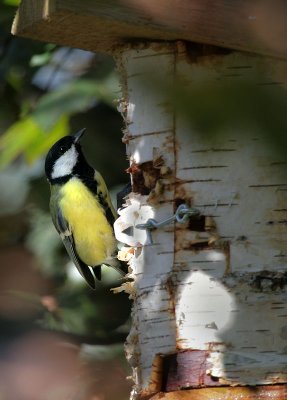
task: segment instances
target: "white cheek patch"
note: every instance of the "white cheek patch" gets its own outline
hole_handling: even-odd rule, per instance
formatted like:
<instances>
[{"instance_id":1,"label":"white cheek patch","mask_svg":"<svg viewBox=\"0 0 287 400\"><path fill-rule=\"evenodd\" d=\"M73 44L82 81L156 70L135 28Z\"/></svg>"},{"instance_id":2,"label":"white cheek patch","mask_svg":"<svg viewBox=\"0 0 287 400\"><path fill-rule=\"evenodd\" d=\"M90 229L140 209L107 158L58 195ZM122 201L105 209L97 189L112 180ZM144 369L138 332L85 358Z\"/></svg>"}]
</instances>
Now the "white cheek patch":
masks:
<instances>
[{"instance_id":1,"label":"white cheek patch","mask_svg":"<svg viewBox=\"0 0 287 400\"><path fill-rule=\"evenodd\" d=\"M73 170L73 169L77 162L78 154L74 145L72 145L72 147L61 156L55 163L53 167L53 170L51 175L52 179L63 177L71 174Z\"/></svg>"}]
</instances>

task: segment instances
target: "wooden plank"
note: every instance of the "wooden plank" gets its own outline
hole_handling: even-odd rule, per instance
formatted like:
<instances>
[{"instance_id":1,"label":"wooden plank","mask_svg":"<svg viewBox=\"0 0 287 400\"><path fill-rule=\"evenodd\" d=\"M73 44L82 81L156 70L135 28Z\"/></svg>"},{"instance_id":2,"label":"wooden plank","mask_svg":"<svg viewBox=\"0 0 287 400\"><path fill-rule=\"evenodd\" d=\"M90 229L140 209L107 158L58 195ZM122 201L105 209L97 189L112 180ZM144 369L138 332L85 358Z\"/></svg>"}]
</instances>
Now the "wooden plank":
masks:
<instances>
[{"instance_id":1,"label":"wooden plank","mask_svg":"<svg viewBox=\"0 0 287 400\"><path fill-rule=\"evenodd\" d=\"M209 388L187 390L183 390L166 393L161 392L150 398L152 400L215 400L270 400L268 399L277 400L282 400L287 398L287 390L286 386L278 385L271 386L240 387Z\"/></svg>"},{"instance_id":2,"label":"wooden plank","mask_svg":"<svg viewBox=\"0 0 287 400\"><path fill-rule=\"evenodd\" d=\"M112 0L22 0L12 28L13 34L39 40L93 51L110 52L127 42L150 40L183 40L235 49L287 59L287 44L286 40L287 32L287 2L280 0L258 0L251 2L247 0L218 0L214 2L207 0L183 0L179 1L171 0L124 0L120 1Z\"/></svg>"}]
</instances>

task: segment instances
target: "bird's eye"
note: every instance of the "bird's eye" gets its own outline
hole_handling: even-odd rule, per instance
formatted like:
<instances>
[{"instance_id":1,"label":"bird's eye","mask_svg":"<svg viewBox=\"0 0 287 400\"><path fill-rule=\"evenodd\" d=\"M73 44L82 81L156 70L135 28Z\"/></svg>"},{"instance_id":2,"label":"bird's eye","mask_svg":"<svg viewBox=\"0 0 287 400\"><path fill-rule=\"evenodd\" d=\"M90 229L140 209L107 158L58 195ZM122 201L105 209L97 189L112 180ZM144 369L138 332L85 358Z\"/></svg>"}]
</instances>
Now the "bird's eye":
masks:
<instances>
[{"instance_id":1,"label":"bird's eye","mask_svg":"<svg viewBox=\"0 0 287 400\"><path fill-rule=\"evenodd\" d=\"M65 153L65 149L62 145L60 148L60 151L62 154Z\"/></svg>"}]
</instances>

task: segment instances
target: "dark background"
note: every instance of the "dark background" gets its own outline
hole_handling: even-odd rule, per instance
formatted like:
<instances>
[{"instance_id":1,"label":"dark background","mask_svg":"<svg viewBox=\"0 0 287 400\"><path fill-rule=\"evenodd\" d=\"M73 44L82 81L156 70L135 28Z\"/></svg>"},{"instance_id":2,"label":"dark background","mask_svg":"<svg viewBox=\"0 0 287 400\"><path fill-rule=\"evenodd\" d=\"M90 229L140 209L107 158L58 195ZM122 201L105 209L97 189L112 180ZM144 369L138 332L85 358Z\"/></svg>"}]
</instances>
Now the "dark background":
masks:
<instances>
[{"instance_id":1,"label":"dark background","mask_svg":"<svg viewBox=\"0 0 287 400\"><path fill-rule=\"evenodd\" d=\"M121 140L122 119L115 100L119 95L119 83L112 59L106 56L13 37L9 33L18 1L0 0L0 167L0 392L2 400L77 399L128 399L130 386L125 377L131 373L124 356L123 343L129 329L130 302L124 293L114 295L110 289L120 285L119 275L114 270L104 269L103 282L98 284L96 292L90 290L69 260L51 222L48 210L49 198L49 186L44 176L43 161L48 148L60 137L86 127L88 131L82 141L84 151L90 163L102 173L113 196L128 180L125 147Z\"/></svg>"}]
</instances>

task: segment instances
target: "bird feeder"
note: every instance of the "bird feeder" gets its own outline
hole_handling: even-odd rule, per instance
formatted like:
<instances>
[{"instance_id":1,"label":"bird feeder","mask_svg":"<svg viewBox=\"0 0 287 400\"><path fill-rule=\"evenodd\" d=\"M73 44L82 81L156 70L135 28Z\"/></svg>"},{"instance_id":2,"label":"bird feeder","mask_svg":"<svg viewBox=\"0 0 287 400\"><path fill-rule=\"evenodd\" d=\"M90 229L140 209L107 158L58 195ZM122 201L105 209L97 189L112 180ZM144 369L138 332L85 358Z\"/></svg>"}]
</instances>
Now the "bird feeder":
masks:
<instances>
[{"instance_id":1,"label":"bird feeder","mask_svg":"<svg viewBox=\"0 0 287 400\"><path fill-rule=\"evenodd\" d=\"M159 399L287 399L287 171L286 152L275 151L263 135L267 115L257 111L265 98L280 99L286 97L287 45L286 4L278 0L271 2L185 0L179 1L124 0L120 2L91 0L22 0L12 28L14 34L34 39L114 55L122 82L122 96L119 106L125 122L124 140L129 160L132 189L115 225L117 239L135 250L129 262L134 283L133 292L132 328L126 343L127 358L133 369L134 386L132 397ZM216 119L211 112L215 106L222 111ZM274 130L279 125L274 120Z\"/></svg>"}]
</instances>

